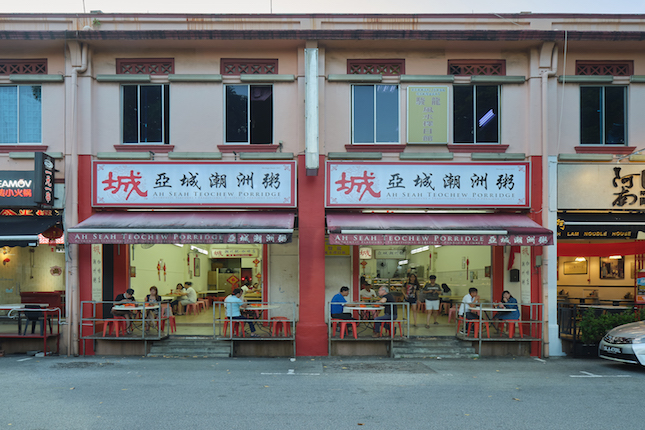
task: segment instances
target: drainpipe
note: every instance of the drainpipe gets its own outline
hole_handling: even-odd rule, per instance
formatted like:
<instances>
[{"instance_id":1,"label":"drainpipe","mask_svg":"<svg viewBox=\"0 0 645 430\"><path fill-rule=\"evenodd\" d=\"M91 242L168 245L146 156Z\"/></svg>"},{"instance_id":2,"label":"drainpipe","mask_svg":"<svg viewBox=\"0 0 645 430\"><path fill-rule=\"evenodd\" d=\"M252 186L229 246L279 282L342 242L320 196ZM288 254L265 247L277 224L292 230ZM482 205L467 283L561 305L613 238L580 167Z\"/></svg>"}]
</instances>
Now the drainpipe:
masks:
<instances>
[{"instance_id":1,"label":"drainpipe","mask_svg":"<svg viewBox=\"0 0 645 430\"><path fill-rule=\"evenodd\" d=\"M66 186L65 201L65 208L66 232L69 226L78 225L78 124L77 119L78 75L85 73L88 67L88 45L75 41L68 44L72 69L71 80L71 124L66 140L67 147L65 153L65 182ZM79 311L80 305L78 264L78 245L71 245L66 241L66 264L68 272L66 279L66 290L68 294L66 311L67 315L68 355L78 356L79 352ZM77 54L79 47L81 52L80 64L79 66Z\"/></svg>"},{"instance_id":2,"label":"drainpipe","mask_svg":"<svg viewBox=\"0 0 645 430\"><path fill-rule=\"evenodd\" d=\"M548 101L548 81L550 77L556 76L558 63L558 47L554 44L551 55L550 68L542 70L541 80L542 100L542 126L541 135L543 178L547 177L547 185L543 190L543 202L547 202L548 209L542 216L543 224L556 231L557 225L557 157L549 157L548 136L549 127L548 118L550 105ZM557 243L554 238L555 245L545 250L543 257L543 267L542 274L546 273L548 324L548 342L544 344L548 349L548 356L563 356L562 345L558 335L557 308Z\"/></svg>"}]
</instances>

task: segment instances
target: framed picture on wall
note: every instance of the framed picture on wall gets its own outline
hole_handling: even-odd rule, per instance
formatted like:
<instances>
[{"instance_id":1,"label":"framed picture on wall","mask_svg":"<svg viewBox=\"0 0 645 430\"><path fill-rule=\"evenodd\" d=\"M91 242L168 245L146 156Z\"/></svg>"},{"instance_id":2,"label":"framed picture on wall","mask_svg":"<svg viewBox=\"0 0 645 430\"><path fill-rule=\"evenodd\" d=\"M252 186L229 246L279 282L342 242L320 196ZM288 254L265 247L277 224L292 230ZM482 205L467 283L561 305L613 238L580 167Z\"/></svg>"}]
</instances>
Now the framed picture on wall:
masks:
<instances>
[{"instance_id":1,"label":"framed picture on wall","mask_svg":"<svg viewBox=\"0 0 645 430\"><path fill-rule=\"evenodd\" d=\"M563 270L565 275L570 275L587 274L588 270L588 263L585 259L584 261L572 261L563 263Z\"/></svg>"},{"instance_id":2,"label":"framed picture on wall","mask_svg":"<svg viewBox=\"0 0 645 430\"><path fill-rule=\"evenodd\" d=\"M195 256L194 261L194 276L196 277L200 277L201 272L200 265L200 258L197 256Z\"/></svg>"},{"instance_id":3,"label":"framed picture on wall","mask_svg":"<svg viewBox=\"0 0 645 430\"><path fill-rule=\"evenodd\" d=\"M609 257L600 257L600 279L624 279L625 275L625 261L623 256L611 256Z\"/></svg>"}]
</instances>

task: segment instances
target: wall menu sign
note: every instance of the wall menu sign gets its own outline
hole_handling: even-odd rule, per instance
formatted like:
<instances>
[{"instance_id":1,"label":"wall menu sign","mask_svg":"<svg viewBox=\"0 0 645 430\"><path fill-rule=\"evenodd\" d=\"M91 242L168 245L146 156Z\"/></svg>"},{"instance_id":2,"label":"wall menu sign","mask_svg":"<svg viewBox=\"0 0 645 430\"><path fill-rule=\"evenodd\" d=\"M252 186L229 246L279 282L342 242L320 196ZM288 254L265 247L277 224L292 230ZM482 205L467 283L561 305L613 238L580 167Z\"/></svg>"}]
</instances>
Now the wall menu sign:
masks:
<instances>
[{"instance_id":1,"label":"wall menu sign","mask_svg":"<svg viewBox=\"0 0 645 430\"><path fill-rule=\"evenodd\" d=\"M269 207L296 207L295 183L296 167L295 161L230 162L142 162L97 161L93 163L92 182L92 204L96 207Z\"/></svg>"},{"instance_id":2,"label":"wall menu sign","mask_svg":"<svg viewBox=\"0 0 645 430\"><path fill-rule=\"evenodd\" d=\"M557 191L558 195L558 210L578 210L582 209L605 210L645 210L645 164L574 164L558 163Z\"/></svg>"},{"instance_id":3,"label":"wall menu sign","mask_svg":"<svg viewBox=\"0 0 645 430\"><path fill-rule=\"evenodd\" d=\"M0 171L0 207L33 207L37 205L34 199L34 171Z\"/></svg>"},{"instance_id":4,"label":"wall menu sign","mask_svg":"<svg viewBox=\"0 0 645 430\"><path fill-rule=\"evenodd\" d=\"M408 86L407 127L407 143L421 143L426 144L431 143L444 144L448 143L448 121L449 117L448 112L449 88L446 86Z\"/></svg>"},{"instance_id":5,"label":"wall menu sign","mask_svg":"<svg viewBox=\"0 0 645 430\"><path fill-rule=\"evenodd\" d=\"M490 207L524 208L529 206L529 163L426 163L422 162L406 163L371 162L335 162L329 161L326 165L326 207L364 208L369 207L465 207L473 208Z\"/></svg>"}]
</instances>

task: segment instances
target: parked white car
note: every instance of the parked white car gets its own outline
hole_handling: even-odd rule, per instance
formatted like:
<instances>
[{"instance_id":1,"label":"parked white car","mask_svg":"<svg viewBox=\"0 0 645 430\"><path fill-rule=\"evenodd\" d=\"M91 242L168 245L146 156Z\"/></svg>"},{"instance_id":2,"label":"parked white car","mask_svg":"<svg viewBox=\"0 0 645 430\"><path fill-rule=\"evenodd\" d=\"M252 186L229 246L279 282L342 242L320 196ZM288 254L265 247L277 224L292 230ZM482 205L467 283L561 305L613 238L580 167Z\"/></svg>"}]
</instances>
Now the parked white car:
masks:
<instances>
[{"instance_id":1,"label":"parked white car","mask_svg":"<svg viewBox=\"0 0 645 430\"><path fill-rule=\"evenodd\" d=\"M599 357L625 363L645 365L645 321L640 321L619 326L612 329L604 336L599 345Z\"/></svg>"}]
</instances>

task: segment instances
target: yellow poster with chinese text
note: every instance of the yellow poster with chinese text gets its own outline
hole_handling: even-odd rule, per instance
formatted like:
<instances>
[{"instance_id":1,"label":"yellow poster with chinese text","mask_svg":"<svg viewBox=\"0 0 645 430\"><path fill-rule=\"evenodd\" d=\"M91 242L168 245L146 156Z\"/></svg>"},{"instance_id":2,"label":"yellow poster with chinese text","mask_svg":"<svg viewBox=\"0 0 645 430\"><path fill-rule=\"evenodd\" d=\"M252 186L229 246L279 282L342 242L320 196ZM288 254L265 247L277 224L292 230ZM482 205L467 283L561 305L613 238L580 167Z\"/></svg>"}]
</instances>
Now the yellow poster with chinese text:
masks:
<instances>
[{"instance_id":1,"label":"yellow poster with chinese text","mask_svg":"<svg viewBox=\"0 0 645 430\"><path fill-rule=\"evenodd\" d=\"M408 91L407 122L407 143L440 144L444 144L448 143L448 126L449 88L445 86L409 86Z\"/></svg>"}]
</instances>

